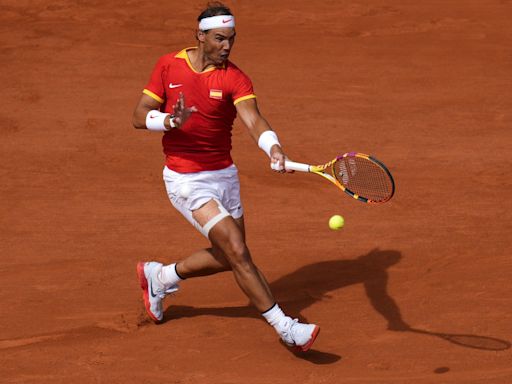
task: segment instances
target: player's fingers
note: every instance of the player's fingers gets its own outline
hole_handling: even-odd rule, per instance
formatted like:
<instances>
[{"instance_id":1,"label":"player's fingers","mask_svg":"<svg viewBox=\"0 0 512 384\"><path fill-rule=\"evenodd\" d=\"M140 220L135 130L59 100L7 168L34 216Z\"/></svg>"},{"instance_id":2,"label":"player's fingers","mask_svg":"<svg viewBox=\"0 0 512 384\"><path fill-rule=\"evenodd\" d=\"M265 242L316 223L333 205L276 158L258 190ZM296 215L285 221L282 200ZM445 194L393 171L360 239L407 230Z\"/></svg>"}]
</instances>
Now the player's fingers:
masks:
<instances>
[{"instance_id":1,"label":"player's fingers","mask_svg":"<svg viewBox=\"0 0 512 384\"><path fill-rule=\"evenodd\" d=\"M285 162L285 158L284 154L280 153L275 153L273 157L273 158L278 164L278 166L280 170L284 170Z\"/></svg>"},{"instance_id":2,"label":"player's fingers","mask_svg":"<svg viewBox=\"0 0 512 384\"><path fill-rule=\"evenodd\" d=\"M283 172L284 170L284 166L278 161L276 161L273 159L270 164L271 168L272 169L279 172Z\"/></svg>"},{"instance_id":3,"label":"player's fingers","mask_svg":"<svg viewBox=\"0 0 512 384\"><path fill-rule=\"evenodd\" d=\"M181 92L180 91L179 98L180 109L183 110L185 109L185 103L184 94Z\"/></svg>"}]
</instances>

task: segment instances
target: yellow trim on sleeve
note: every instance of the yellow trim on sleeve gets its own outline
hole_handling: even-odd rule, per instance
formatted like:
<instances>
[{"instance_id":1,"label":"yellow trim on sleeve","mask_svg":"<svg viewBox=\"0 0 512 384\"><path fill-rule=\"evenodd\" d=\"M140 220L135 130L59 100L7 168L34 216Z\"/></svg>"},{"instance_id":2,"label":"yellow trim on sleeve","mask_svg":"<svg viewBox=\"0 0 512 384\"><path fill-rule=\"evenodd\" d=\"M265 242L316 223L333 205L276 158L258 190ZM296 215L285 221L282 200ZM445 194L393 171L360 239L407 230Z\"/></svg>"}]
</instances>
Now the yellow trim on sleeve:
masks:
<instances>
[{"instance_id":1,"label":"yellow trim on sleeve","mask_svg":"<svg viewBox=\"0 0 512 384\"><path fill-rule=\"evenodd\" d=\"M256 98L256 95L252 94L235 99L233 103L235 105L240 102L243 101L250 99Z\"/></svg>"},{"instance_id":2,"label":"yellow trim on sleeve","mask_svg":"<svg viewBox=\"0 0 512 384\"><path fill-rule=\"evenodd\" d=\"M151 97L160 103L163 103L164 101L164 100L154 93L144 88L143 93Z\"/></svg>"}]
</instances>

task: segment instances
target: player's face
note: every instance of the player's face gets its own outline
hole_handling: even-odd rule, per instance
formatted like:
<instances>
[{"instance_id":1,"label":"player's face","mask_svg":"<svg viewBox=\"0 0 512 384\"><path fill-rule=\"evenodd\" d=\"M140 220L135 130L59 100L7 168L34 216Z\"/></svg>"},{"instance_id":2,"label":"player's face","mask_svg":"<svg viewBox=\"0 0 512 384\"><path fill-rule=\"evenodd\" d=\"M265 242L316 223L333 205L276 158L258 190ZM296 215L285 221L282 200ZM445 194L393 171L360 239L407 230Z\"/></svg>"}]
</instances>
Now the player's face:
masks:
<instances>
[{"instance_id":1,"label":"player's face","mask_svg":"<svg viewBox=\"0 0 512 384\"><path fill-rule=\"evenodd\" d=\"M216 65L222 65L228 58L234 43L236 34L235 30L232 28L219 28L210 30L206 33L200 33L199 40L204 43L203 50L208 59Z\"/></svg>"}]
</instances>

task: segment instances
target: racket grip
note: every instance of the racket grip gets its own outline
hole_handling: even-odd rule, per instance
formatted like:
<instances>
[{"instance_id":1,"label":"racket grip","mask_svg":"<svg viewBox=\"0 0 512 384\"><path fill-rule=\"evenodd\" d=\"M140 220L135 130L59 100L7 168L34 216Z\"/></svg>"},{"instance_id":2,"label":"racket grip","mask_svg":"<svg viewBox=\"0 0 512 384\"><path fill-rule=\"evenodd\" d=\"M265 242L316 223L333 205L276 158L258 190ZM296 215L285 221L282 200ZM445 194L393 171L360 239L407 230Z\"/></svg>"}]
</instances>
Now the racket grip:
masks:
<instances>
[{"instance_id":1,"label":"racket grip","mask_svg":"<svg viewBox=\"0 0 512 384\"><path fill-rule=\"evenodd\" d=\"M310 165L302 163L300 163L289 161L285 161L285 169L287 170L291 170L303 172L310 172Z\"/></svg>"}]
</instances>

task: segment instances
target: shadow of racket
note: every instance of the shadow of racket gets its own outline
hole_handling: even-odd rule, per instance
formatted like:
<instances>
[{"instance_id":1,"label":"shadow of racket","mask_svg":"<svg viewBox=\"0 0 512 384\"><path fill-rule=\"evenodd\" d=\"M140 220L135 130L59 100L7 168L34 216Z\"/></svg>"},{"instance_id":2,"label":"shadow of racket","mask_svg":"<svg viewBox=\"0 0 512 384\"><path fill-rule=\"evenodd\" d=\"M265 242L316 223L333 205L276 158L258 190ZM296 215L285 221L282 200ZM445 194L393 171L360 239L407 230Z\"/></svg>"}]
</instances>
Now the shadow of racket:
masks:
<instances>
[{"instance_id":1,"label":"shadow of racket","mask_svg":"<svg viewBox=\"0 0 512 384\"><path fill-rule=\"evenodd\" d=\"M507 341L491 337L477 335L461 334L452 334L432 332L413 328L408 328L406 331L433 336L435 336L457 345L469 348L492 351L503 351L511 348L512 344Z\"/></svg>"}]
</instances>

